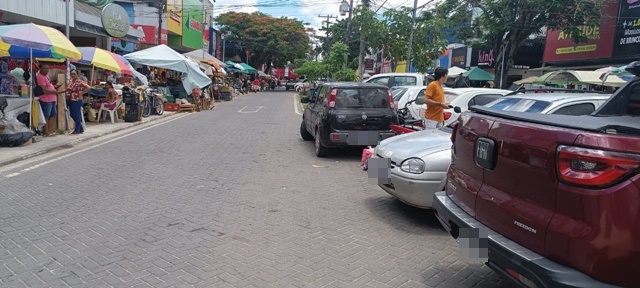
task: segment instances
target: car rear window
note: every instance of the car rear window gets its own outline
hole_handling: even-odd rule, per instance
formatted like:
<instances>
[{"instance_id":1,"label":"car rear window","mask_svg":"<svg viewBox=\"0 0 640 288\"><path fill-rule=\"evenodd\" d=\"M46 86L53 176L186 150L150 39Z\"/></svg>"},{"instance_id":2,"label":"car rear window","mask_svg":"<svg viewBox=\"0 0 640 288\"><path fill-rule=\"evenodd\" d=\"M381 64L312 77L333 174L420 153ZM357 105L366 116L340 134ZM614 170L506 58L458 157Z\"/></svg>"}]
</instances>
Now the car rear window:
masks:
<instances>
[{"instance_id":1,"label":"car rear window","mask_svg":"<svg viewBox=\"0 0 640 288\"><path fill-rule=\"evenodd\" d=\"M350 88L348 89L338 89L338 93L336 99L336 108L389 108L388 93L386 89L374 88Z\"/></svg>"},{"instance_id":2,"label":"car rear window","mask_svg":"<svg viewBox=\"0 0 640 288\"><path fill-rule=\"evenodd\" d=\"M409 89L405 88L391 88L391 92L393 96L394 101L399 101L402 97L407 91Z\"/></svg>"},{"instance_id":3,"label":"car rear window","mask_svg":"<svg viewBox=\"0 0 640 288\"><path fill-rule=\"evenodd\" d=\"M509 98L507 99L500 99L492 102L486 105L486 107L496 110L505 111L520 112L539 113L548 107L552 103L545 101L527 99Z\"/></svg>"}]
</instances>

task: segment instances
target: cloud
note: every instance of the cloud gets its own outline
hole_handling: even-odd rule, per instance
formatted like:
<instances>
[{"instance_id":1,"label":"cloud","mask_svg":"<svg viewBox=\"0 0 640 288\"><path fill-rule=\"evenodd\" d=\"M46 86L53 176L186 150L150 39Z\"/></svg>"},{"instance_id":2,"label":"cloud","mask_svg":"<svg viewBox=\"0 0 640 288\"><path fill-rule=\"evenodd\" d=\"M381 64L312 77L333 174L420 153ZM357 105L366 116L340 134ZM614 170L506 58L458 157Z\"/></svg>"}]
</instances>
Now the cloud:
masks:
<instances>
[{"instance_id":1,"label":"cloud","mask_svg":"<svg viewBox=\"0 0 640 288\"><path fill-rule=\"evenodd\" d=\"M257 6L256 8L257 0L235 0L231 3L226 2L228 1L224 1L225 4L215 3L214 6L214 12L213 10L214 17L229 12L237 12L252 13L260 10ZM217 2L222 2L221 0Z\"/></svg>"}]
</instances>

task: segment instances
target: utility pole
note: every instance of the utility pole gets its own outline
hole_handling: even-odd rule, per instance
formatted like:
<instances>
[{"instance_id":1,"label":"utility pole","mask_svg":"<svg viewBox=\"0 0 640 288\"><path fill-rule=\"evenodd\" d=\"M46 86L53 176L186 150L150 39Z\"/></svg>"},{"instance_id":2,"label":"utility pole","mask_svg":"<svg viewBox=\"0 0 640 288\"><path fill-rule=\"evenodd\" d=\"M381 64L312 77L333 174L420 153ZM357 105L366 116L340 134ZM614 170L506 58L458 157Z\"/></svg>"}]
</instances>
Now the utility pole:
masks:
<instances>
[{"instance_id":1,"label":"utility pole","mask_svg":"<svg viewBox=\"0 0 640 288\"><path fill-rule=\"evenodd\" d=\"M365 36L361 31L360 36L359 56L358 67L358 80L362 82L362 77L364 73L364 66L365 48L366 40ZM370 5L370 0L363 0L363 6L367 9L369 9Z\"/></svg>"},{"instance_id":2,"label":"utility pole","mask_svg":"<svg viewBox=\"0 0 640 288\"><path fill-rule=\"evenodd\" d=\"M414 5L412 13L412 23L408 47L405 72L410 72L412 63L411 62L412 47L413 37L414 39L415 22L417 6L417 0L414 0Z\"/></svg>"},{"instance_id":3,"label":"utility pole","mask_svg":"<svg viewBox=\"0 0 640 288\"><path fill-rule=\"evenodd\" d=\"M347 27L347 31L345 35L345 39L344 41L347 46L349 46L349 40L351 32L351 27L353 8L353 0L350 0L348 15Z\"/></svg>"},{"instance_id":4,"label":"utility pole","mask_svg":"<svg viewBox=\"0 0 640 288\"><path fill-rule=\"evenodd\" d=\"M161 44L162 30L163 12L165 11L165 5L166 1L162 0L158 0L157 4L158 12L158 25L157 38L156 45L160 45Z\"/></svg>"},{"instance_id":5,"label":"utility pole","mask_svg":"<svg viewBox=\"0 0 640 288\"><path fill-rule=\"evenodd\" d=\"M318 15L319 18L326 18L326 20L321 23L326 24L326 34L328 37L329 33L329 28L331 23L331 19L335 19L339 18L337 16L329 15L324 16L322 15ZM329 50L330 52L330 48L329 46Z\"/></svg>"}]
</instances>

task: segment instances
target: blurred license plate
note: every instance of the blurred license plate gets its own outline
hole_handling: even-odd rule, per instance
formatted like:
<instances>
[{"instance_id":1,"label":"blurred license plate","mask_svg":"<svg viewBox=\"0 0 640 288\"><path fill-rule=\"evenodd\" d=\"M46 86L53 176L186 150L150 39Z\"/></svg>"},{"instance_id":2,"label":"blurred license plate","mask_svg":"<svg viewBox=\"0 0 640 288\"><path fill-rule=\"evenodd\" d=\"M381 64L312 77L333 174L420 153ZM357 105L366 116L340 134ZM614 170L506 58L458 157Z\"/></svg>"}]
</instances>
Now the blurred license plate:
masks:
<instances>
[{"instance_id":1,"label":"blurred license plate","mask_svg":"<svg viewBox=\"0 0 640 288\"><path fill-rule=\"evenodd\" d=\"M379 131L348 131L347 144L349 145L378 145L380 136Z\"/></svg>"}]
</instances>

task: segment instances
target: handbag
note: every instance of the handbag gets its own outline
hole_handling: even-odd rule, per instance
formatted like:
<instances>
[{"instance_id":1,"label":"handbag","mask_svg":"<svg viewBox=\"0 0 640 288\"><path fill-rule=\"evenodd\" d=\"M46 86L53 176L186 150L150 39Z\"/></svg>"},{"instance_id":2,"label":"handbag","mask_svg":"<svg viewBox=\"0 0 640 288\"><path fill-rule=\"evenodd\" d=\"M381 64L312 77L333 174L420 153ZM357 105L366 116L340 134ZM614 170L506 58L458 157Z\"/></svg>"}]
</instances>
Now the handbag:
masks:
<instances>
[{"instance_id":1,"label":"handbag","mask_svg":"<svg viewBox=\"0 0 640 288\"><path fill-rule=\"evenodd\" d=\"M39 96L44 95L44 91L42 87L40 86L39 85L37 79L37 74L35 78L34 76L34 82L35 86L33 92L35 97Z\"/></svg>"}]
</instances>

